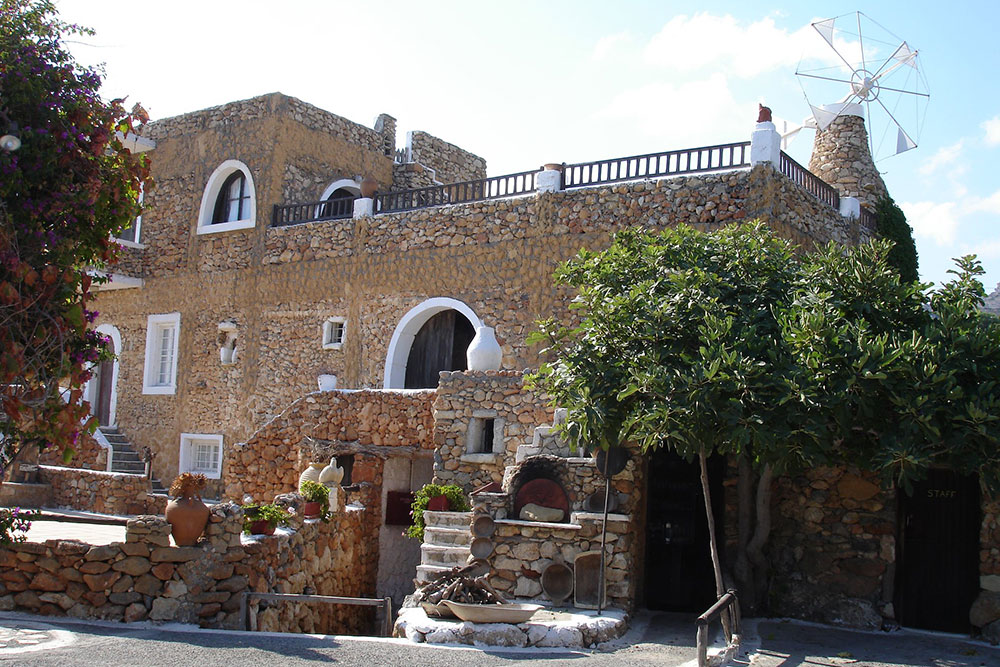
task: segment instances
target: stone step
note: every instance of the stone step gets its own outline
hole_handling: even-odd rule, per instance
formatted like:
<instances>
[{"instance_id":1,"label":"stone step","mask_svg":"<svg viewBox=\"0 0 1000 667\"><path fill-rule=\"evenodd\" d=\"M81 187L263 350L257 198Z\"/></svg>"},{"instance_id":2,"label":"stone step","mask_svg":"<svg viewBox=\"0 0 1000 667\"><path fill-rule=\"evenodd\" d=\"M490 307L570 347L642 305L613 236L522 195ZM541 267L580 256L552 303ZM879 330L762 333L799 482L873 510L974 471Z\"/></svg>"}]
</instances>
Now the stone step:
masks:
<instances>
[{"instance_id":1,"label":"stone step","mask_svg":"<svg viewBox=\"0 0 1000 667\"><path fill-rule=\"evenodd\" d=\"M115 463L120 462L142 462L138 454L130 449L124 449L120 450L116 450L113 459Z\"/></svg>"},{"instance_id":2,"label":"stone step","mask_svg":"<svg viewBox=\"0 0 1000 667\"><path fill-rule=\"evenodd\" d=\"M112 466L111 472L116 473L139 474L145 474L145 464L141 462L136 463L120 462L115 461Z\"/></svg>"},{"instance_id":3,"label":"stone step","mask_svg":"<svg viewBox=\"0 0 1000 667\"><path fill-rule=\"evenodd\" d=\"M425 526L430 527L457 528L469 528L471 521L471 512L449 512L425 511L423 515Z\"/></svg>"},{"instance_id":4,"label":"stone step","mask_svg":"<svg viewBox=\"0 0 1000 667\"><path fill-rule=\"evenodd\" d=\"M468 527L460 528L426 527L424 534L424 544L428 544L438 546L468 546L471 541L471 535Z\"/></svg>"},{"instance_id":5,"label":"stone step","mask_svg":"<svg viewBox=\"0 0 1000 667\"><path fill-rule=\"evenodd\" d=\"M468 547L430 545L425 543L421 547L421 560L422 564L450 567L457 565L465 565L471 552Z\"/></svg>"},{"instance_id":6,"label":"stone step","mask_svg":"<svg viewBox=\"0 0 1000 667\"><path fill-rule=\"evenodd\" d=\"M421 564L416 567L416 574L415 583L418 585L430 581L433 576L441 572L446 571L451 569L451 566L447 567Z\"/></svg>"}]
</instances>

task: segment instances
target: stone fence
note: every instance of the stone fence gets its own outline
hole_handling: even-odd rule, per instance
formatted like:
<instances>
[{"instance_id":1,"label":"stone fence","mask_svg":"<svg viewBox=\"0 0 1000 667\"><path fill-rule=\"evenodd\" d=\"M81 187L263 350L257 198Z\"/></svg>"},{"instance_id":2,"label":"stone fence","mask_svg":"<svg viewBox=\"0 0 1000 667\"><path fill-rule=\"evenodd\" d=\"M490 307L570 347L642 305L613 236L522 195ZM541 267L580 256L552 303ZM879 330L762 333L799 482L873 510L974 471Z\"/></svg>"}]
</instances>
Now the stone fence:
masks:
<instances>
[{"instance_id":1,"label":"stone fence","mask_svg":"<svg viewBox=\"0 0 1000 667\"><path fill-rule=\"evenodd\" d=\"M51 485L52 503L56 506L107 514L128 515L163 512L166 504L162 497L151 496L151 483L144 475L120 473L55 466L41 465L39 469L40 481Z\"/></svg>"},{"instance_id":2,"label":"stone fence","mask_svg":"<svg viewBox=\"0 0 1000 667\"><path fill-rule=\"evenodd\" d=\"M435 395L435 390L401 391L368 390L313 392L297 400L253 435L246 443L239 443L227 451L224 464L225 497L232 499L242 499L247 493L257 500L296 490L299 476L317 449L317 442L351 443L355 447L371 453L384 448L406 448L431 451L434 447L432 406Z\"/></svg>"},{"instance_id":3,"label":"stone fence","mask_svg":"<svg viewBox=\"0 0 1000 667\"><path fill-rule=\"evenodd\" d=\"M350 509L335 514L329 523L293 517L290 529L279 528L274 536L242 536L243 510L230 502L213 506L204 538L195 547L170 546L170 525L160 516L140 516L128 521L125 541L96 547L76 540L49 540L43 543L25 542L0 549L0 610L14 610L40 614L132 622L144 620L193 623L212 628L241 629L240 605L244 591L371 597L375 590L376 540L369 510ZM372 629L373 614L356 607L301 603L272 603L256 612L256 628L265 631L367 634Z\"/></svg>"}]
</instances>

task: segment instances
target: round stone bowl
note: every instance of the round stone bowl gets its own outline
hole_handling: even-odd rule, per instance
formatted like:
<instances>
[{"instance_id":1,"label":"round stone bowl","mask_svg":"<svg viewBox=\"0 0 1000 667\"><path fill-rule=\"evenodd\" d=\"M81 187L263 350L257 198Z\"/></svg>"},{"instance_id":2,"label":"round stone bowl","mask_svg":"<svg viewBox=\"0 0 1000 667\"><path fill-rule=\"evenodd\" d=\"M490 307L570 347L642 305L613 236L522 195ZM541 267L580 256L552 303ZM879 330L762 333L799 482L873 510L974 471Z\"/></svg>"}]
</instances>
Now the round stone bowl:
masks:
<instances>
[{"instance_id":1,"label":"round stone bowl","mask_svg":"<svg viewBox=\"0 0 1000 667\"><path fill-rule=\"evenodd\" d=\"M485 623L507 623L516 624L526 622L537 611L543 607L537 604L513 603L490 605L483 605L460 603L449 600L441 600L459 619L470 622Z\"/></svg>"}]
</instances>

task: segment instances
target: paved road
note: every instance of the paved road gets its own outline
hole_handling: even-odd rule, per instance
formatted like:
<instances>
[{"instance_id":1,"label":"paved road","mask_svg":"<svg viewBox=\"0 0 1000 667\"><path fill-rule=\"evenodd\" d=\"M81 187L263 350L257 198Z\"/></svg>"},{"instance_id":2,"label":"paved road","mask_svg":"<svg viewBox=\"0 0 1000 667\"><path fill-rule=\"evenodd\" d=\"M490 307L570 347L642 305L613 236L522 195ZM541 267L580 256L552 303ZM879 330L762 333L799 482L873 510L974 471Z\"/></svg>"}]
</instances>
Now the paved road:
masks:
<instances>
[{"instance_id":1,"label":"paved road","mask_svg":"<svg viewBox=\"0 0 1000 667\"><path fill-rule=\"evenodd\" d=\"M481 649L421 646L398 640L241 633L196 630L189 627L143 627L134 625L83 623L14 615L0 615L0 664L60 667L118 665L149 667L291 665L321 662L348 665L380 665L395 667L414 664L440 665L444 667L486 667L529 664L624 667L692 665L695 655L691 617L668 614L641 614L624 640L601 651ZM757 627L760 646L753 658L736 663L756 667L791 667L799 664L820 667L1000 667L1000 649L951 635L934 635L904 631L892 633L864 633L796 623L761 621ZM754 623L748 623L749 635L754 631Z\"/></svg>"}]
</instances>

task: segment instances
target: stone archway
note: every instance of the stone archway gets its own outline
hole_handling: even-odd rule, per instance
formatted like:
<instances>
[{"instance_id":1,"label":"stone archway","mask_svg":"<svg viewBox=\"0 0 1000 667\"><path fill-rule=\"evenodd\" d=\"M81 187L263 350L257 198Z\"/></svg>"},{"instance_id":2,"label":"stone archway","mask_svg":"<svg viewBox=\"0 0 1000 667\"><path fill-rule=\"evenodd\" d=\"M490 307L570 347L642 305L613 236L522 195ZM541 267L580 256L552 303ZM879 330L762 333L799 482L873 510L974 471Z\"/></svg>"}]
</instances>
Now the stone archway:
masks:
<instances>
[{"instance_id":1,"label":"stone archway","mask_svg":"<svg viewBox=\"0 0 1000 667\"><path fill-rule=\"evenodd\" d=\"M422 339L433 339L433 331L421 333L425 326L438 314L451 310L458 327L465 328L466 321L473 332L484 324L472 309L461 301L445 297L436 297L427 300L411 309L401 319L394 332L389 345L386 359L383 388L388 389L399 389L407 387L407 367L415 342L420 334ZM437 321L430 326L448 326L442 322ZM453 356L457 353L452 348L449 353Z\"/></svg>"}]
</instances>

